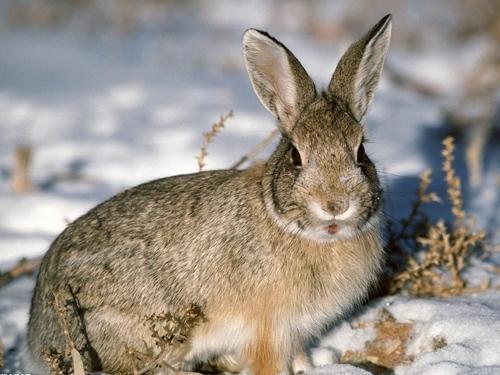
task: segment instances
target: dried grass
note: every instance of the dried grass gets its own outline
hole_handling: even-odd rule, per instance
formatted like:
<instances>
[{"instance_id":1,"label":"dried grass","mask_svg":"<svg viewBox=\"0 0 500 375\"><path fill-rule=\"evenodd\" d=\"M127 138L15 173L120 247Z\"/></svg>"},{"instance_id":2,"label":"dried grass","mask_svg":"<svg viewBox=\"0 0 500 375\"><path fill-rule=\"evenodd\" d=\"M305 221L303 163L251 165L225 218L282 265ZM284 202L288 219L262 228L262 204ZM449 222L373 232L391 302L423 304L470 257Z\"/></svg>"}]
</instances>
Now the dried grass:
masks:
<instances>
[{"instance_id":1,"label":"dried grass","mask_svg":"<svg viewBox=\"0 0 500 375\"><path fill-rule=\"evenodd\" d=\"M433 338L432 343L432 347L433 351L436 351L441 349L447 346L448 344L445 338L441 336L437 336Z\"/></svg>"},{"instance_id":2,"label":"dried grass","mask_svg":"<svg viewBox=\"0 0 500 375\"><path fill-rule=\"evenodd\" d=\"M87 352L94 361L96 353L90 344L83 318L83 310L78 299L77 294L69 284L68 286L68 299L63 298L62 293L57 292L52 295L47 303L57 315L66 341L64 348L45 348L41 353L43 358L53 374L66 375L66 374L81 375L85 375L83 361L80 352ZM71 328L71 319L74 317L80 326L80 332L84 339L83 345L79 350L77 347L77 338L72 335Z\"/></svg>"},{"instance_id":3,"label":"dried grass","mask_svg":"<svg viewBox=\"0 0 500 375\"><path fill-rule=\"evenodd\" d=\"M30 174L30 170L32 162L32 157L33 151L31 146L16 146L14 153L14 163L11 178L11 185L14 192L19 193L24 193L29 191L33 188Z\"/></svg>"},{"instance_id":4,"label":"dried grass","mask_svg":"<svg viewBox=\"0 0 500 375\"><path fill-rule=\"evenodd\" d=\"M0 368L3 368L4 364L4 347L2 342L0 338Z\"/></svg>"},{"instance_id":5,"label":"dried grass","mask_svg":"<svg viewBox=\"0 0 500 375\"><path fill-rule=\"evenodd\" d=\"M185 309L182 315L175 315L170 312L150 315L145 318L145 323L150 329L159 353L155 355L154 351L147 348L147 353L142 353L132 349L126 348L129 355L133 356L135 361L147 363L142 368L133 370L133 374L138 375L152 373L159 368L163 368L172 373L178 373L179 371L164 361L169 350L189 340L192 330L206 318L197 304L192 304ZM72 336L71 329L70 314L82 323L79 311L80 305L75 292L69 286L70 299L63 302L59 293L54 293L48 303L58 316L66 343L65 348L47 348L42 351L41 355L54 375L85 375L81 353L88 352L89 348L85 345L77 350L76 338ZM82 328L84 338L88 341L85 328Z\"/></svg>"},{"instance_id":6,"label":"dried grass","mask_svg":"<svg viewBox=\"0 0 500 375\"><path fill-rule=\"evenodd\" d=\"M276 129L271 132L260 142L251 149L245 154L235 163L229 169L237 169L246 162L251 160L255 158L260 152L266 148L279 133L279 129Z\"/></svg>"},{"instance_id":7,"label":"dried grass","mask_svg":"<svg viewBox=\"0 0 500 375\"><path fill-rule=\"evenodd\" d=\"M210 132L203 133L203 142L199 154L196 158L198 165L200 171L202 171L206 164L205 159L208 154L208 146L213 140L218 133L225 127L225 123L228 119L233 117L233 111L229 111L226 115L221 115L218 121L212 125Z\"/></svg>"},{"instance_id":8,"label":"dried grass","mask_svg":"<svg viewBox=\"0 0 500 375\"><path fill-rule=\"evenodd\" d=\"M430 296L447 297L463 294L464 292L482 290L489 286L488 282L483 283L479 288L467 288L467 283L463 276L463 272L474 254L474 250L484 250L485 231L475 231L463 208L463 201L461 189L461 182L453 166L455 147L453 137L447 137L443 142L443 169L447 186L447 193L451 206L454 222L448 225L441 219L432 225L428 223L426 217L420 213L421 204L437 200L435 193L425 193L430 183L430 173L426 172L422 175L417 200L408 218L403 221L402 230L399 235L393 236L389 242L391 249L401 254L409 252L403 248L409 244L402 241L410 238L416 247L422 249L417 254L408 256L406 260L404 269L398 273L390 280L389 289L391 295L405 289L413 296ZM421 234L416 228L422 227L422 223L427 229ZM413 232L407 229L413 227Z\"/></svg>"},{"instance_id":9,"label":"dried grass","mask_svg":"<svg viewBox=\"0 0 500 375\"><path fill-rule=\"evenodd\" d=\"M70 332L70 328L69 315L71 310L67 303L62 303L59 293L53 293L52 299L47 303L57 314L61 325L62 331L66 339L66 346L63 348L47 348L42 351L42 358L43 358L53 374L62 375L68 375L73 373L73 351L76 347L75 342Z\"/></svg>"},{"instance_id":10,"label":"dried grass","mask_svg":"<svg viewBox=\"0 0 500 375\"><path fill-rule=\"evenodd\" d=\"M195 304L192 304L186 308L184 314L180 316L175 315L170 312L152 315L147 317L146 320L152 333L152 336L155 340L158 347L165 345L170 346L177 342L182 343L186 342L189 338L191 330L199 324L204 318L204 316L199 306Z\"/></svg>"},{"instance_id":11,"label":"dried grass","mask_svg":"<svg viewBox=\"0 0 500 375\"><path fill-rule=\"evenodd\" d=\"M199 155L196 158L200 172L206 166L205 159L208 154L208 147L218 133L225 127L225 123L227 119L233 117L234 115L233 111L231 111L225 115L221 115L219 121L213 124L211 129L208 133L203 133L203 143L200 149ZM237 169L247 162L251 161L257 157L279 134L279 130L275 129L269 133L266 137L244 154L234 163L228 169Z\"/></svg>"},{"instance_id":12,"label":"dried grass","mask_svg":"<svg viewBox=\"0 0 500 375\"><path fill-rule=\"evenodd\" d=\"M354 325L354 328L360 328L364 329L373 327L375 331L375 337L371 340L365 342L363 349L358 351L350 350L346 350L340 358L340 362L353 365L364 369L373 374L383 375L394 374L394 370L397 366L406 365L414 361L415 357L407 353L408 349L408 344L412 337L414 329L414 324L398 322L392 314L386 309L382 308L374 321L362 321ZM437 351L449 345L443 336L436 336L432 339L431 346L432 351Z\"/></svg>"},{"instance_id":13,"label":"dried grass","mask_svg":"<svg viewBox=\"0 0 500 375\"><path fill-rule=\"evenodd\" d=\"M139 375L149 373L158 368L164 368L176 374L179 371L166 363L165 359L167 352L177 345L185 343L189 339L193 329L206 319L200 307L194 303L187 307L182 315L175 315L169 312L158 314L152 314L146 318L146 323L150 330L157 346L159 350L159 354L145 366L141 369L134 371L134 374ZM132 351L131 354L137 356L142 354Z\"/></svg>"},{"instance_id":14,"label":"dried grass","mask_svg":"<svg viewBox=\"0 0 500 375\"><path fill-rule=\"evenodd\" d=\"M31 259L23 258L16 263L13 267L8 270L4 272L0 272L0 287L1 287L23 276L30 276L34 274L38 268L41 262L41 257Z\"/></svg>"},{"instance_id":15,"label":"dried grass","mask_svg":"<svg viewBox=\"0 0 500 375\"><path fill-rule=\"evenodd\" d=\"M409 323L402 323L398 322L387 309L382 309L377 320L371 323L364 323L365 326L373 326L376 331L376 337L365 343L365 348L361 351L355 351L347 350L341 357L340 362L352 364L379 373L392 369L398 365L411 363L414 358L406 353L407 342L411 337L413 329L413 325Z\"/></svg>"},{"instance_id":16,"label":"dried grass","mask_svg":"<svg viewBox=\"0 0 500 375\"><path fill-rule=\"evenodd\" d=\"M53 348L42 350L41 355L53 375L68 375L72 373L72 364L70 360L70 352L65 351L61 352Z\"/></svg>"}]
</instances>

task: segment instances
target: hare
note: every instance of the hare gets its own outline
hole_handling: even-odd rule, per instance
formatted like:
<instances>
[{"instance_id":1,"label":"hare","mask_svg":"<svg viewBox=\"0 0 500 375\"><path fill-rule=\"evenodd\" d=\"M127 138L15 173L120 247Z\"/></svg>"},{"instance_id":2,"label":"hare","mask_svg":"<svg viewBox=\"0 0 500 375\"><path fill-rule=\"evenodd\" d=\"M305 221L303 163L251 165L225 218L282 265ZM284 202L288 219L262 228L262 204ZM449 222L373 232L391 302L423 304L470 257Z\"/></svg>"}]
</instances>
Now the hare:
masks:
<instances>
[{"instance_id":1,"label":"hare","mask_svg":"<svg viewBox=\"0 0 500 375\"><path fill-rule=\"evenodd\" d=\"M164 360L168 367L181 371L199 371L209 363L216 370L264 375L286 374L308 370L311 365L304 348L312 338L362 300L376 280L384 258L379 225L382 207L382 193L375 166L364 151L363 122L382 70L391 35L391 16L387 15L343 55L326 90L318 93L313 82L295 56L281 43L266 33L255 29L246 30L242 41L245 64L255 92L262 103L277 119L282 138L269 159L242 170L218 170L170 177L146 183L122 192L94 208L71 224L54 240L41 265L32 302L28 333L28 342L32 359L47 373L41 354L44 350L63 352L69 345L68 335L82 356L86 370L113 373L132 373L160 353L144 320L146 316L168 312L179 315L190 303L199 306L205 319L192 329L187 340L166 353ZM79 306L79 314L71 310L64 318L57 307L58 302L71 301Z\"/></svg>"}]
</instances>

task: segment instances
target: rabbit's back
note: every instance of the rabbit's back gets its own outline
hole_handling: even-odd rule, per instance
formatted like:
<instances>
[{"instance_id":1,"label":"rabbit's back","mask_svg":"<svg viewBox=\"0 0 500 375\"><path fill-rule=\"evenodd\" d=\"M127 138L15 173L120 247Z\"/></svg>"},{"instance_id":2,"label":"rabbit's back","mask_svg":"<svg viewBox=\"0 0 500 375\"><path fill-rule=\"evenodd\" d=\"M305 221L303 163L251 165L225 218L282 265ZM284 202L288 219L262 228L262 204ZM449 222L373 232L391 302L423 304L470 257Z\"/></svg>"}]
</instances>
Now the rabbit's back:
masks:
<instances>
[{"instance_id":1,"label":"rabbit's back","mask_svg":"<svg viewBox=\"0 0 500 375\"><path fill-rule=\"evenodd\" d=\"M220 268L230 256L242 257L246 254L235 254L237 244L249 244L254 236L255 225L250 225L249 219L262 215L263 207L254 207L261 203L250 195L259 195L260 181L248 179L249 171L213 171L200 174L185 175L153 181L123 192L94 208L71 224L53 243L41 267L39 281L55 290L69 284L74 284L72 288L91 289L94 296L102 294L112 294L112 298L131 305L144 301L144 291L152 292L148 285L168 276L171 290L162 290L162 300L166 301L177 294L188 302L197 302L182 285L187 283L191 291L194 280L203 284L205 272L209 278L220 269L211 270L212 266ZM127 293L123 295L109 290L119 286ZM228 259L232 266L243 262ZM217 249L218 254L210 253L211 249ZM240 187L244 194L237 194ZM225 246L216 246L221 241ZM248 185L254 183L254 190ZM129 285L136 282L136 287Z\"/></svg>"}]
</instances>

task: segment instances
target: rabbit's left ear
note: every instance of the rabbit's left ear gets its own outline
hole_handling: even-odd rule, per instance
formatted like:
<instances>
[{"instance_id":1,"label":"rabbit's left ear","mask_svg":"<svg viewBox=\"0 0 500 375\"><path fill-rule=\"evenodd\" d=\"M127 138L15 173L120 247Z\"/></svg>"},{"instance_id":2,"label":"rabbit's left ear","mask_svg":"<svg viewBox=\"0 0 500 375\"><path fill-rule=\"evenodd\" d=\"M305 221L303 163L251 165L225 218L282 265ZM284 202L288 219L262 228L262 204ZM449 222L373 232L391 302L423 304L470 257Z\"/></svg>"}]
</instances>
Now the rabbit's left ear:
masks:
<instances>
[{"instance_id":1,"label":"rabbit's left ear","mask_svg":"<svg viewBox=\"0 0 500 375\"><path fill-rule=\"evenodd\" d=\"M315 99L316 93L314 83L298 60L284 45L266 33L255 29L249 29L244 33L242 43L246 67L255 92L265 107L278 118L280 125L280 130L285 133L291 130L303 109Z\"/></svg>"},{"instance_id":2,"label":"rabbit's left ear","mask_svg":"<svg viewBox=\"0 0 500 375\"><path fill-rule=\"evenodd\" d=\"M379 80L390 41L392 24L392 16L389 14L383 18L361 39L350 47L342 57L336 68L328 88L328 92L334 97L341 99L350 109L357 121L362 122L371 101Z\"/></svg>"}]
</instances>

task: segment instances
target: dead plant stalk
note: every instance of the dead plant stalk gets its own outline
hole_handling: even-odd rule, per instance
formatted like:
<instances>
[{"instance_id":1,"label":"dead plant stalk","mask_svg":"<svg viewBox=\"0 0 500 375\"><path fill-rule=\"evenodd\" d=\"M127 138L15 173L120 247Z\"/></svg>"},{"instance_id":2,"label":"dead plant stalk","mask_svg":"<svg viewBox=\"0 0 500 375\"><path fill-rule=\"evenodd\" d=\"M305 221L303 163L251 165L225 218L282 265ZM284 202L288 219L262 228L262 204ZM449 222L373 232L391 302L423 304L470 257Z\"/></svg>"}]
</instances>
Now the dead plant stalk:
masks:
<instances>
[{"instance_id":1,"label":"dead plant stalk","mask_svg":"<svg viewBox=\"0 0 500 375\"><path fill-rule=\"evenodd\" d=\"M454 221L450 226L441 219L434 224L429 226L426 232L422 235L415 234L417 244L422 245L422 251L415 255L408 257L405 269L394 277L390 282L390 292L395 293L403 289L407 289L411 295L420 296L430 295L444 297L459 295L467 291L467 284L462 274L473 254L472 250L476 248L484 248L485 231L473 231L472 224L467 219L463 206L463 202L460 179L457 175L453 165L455 147L453 137L447 137L443 142L443 170ZM430 174L421 176L421 183L418 194L421 202L426 202L421 197L436 198L424 192L430 184ZM413 210L408 219L410 221L414 220L415 215ZM481 287L486 288L489 283L483 283ZM395 238L396 245L399 238ZM409 224L402 227L407 228Z\"/></svg>"},{"instance_id":2,"label":"dead plant stalk","mask_svg":"<svg viewBox=\"0 0 500 375\"><path fill-rule=\"evenodd\" d=\"M211 130L203 134L203 142L199 154L196 158L198 165L200 171L202 171L206 164L205 159L208 154L208 147L215 137L225 126L225 124L228 119L233 117L233 112L231 109L226 115L221 115L218 121L212 125Z\"/></svg>"}]
</instances>

